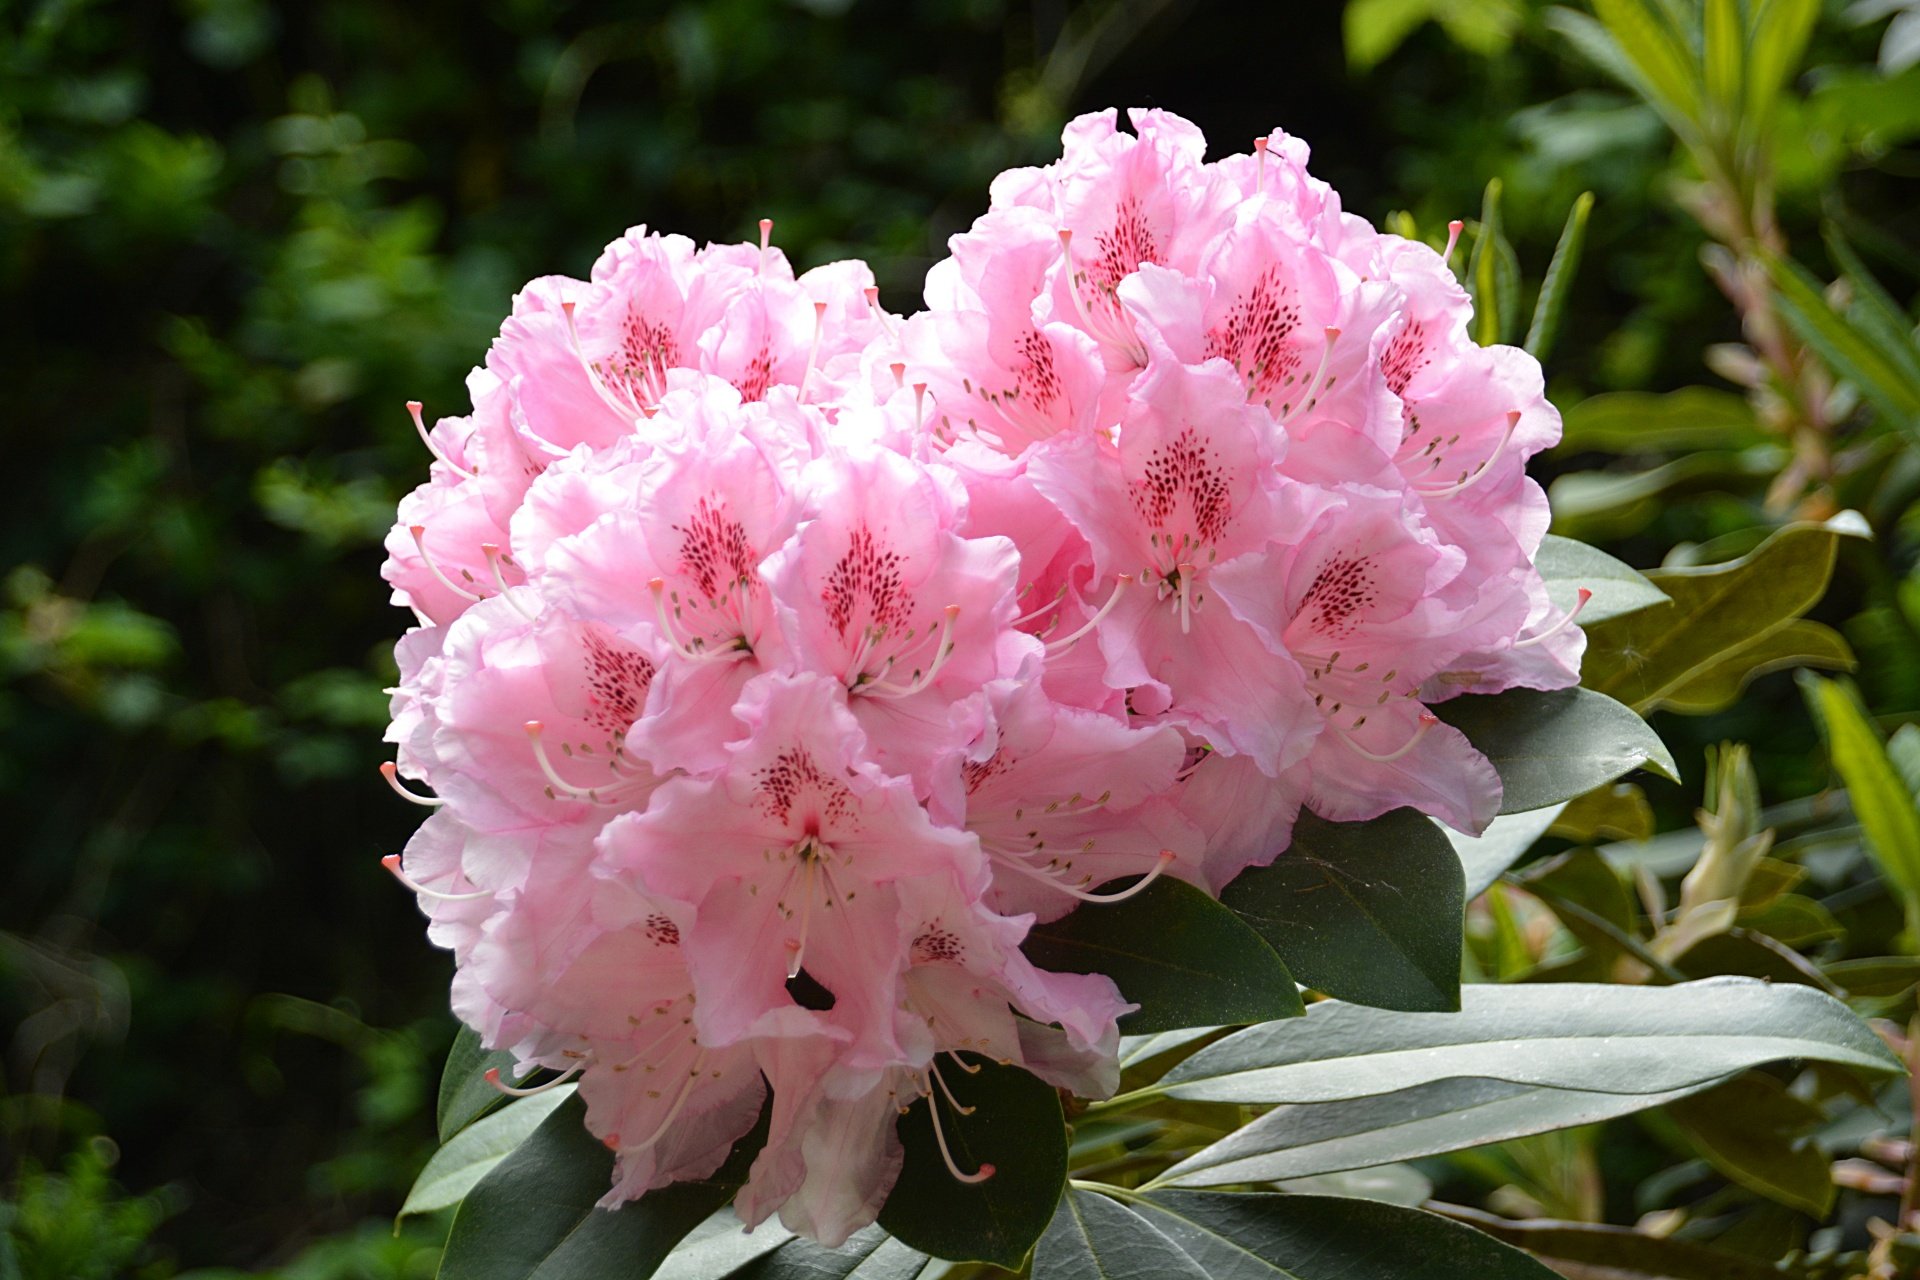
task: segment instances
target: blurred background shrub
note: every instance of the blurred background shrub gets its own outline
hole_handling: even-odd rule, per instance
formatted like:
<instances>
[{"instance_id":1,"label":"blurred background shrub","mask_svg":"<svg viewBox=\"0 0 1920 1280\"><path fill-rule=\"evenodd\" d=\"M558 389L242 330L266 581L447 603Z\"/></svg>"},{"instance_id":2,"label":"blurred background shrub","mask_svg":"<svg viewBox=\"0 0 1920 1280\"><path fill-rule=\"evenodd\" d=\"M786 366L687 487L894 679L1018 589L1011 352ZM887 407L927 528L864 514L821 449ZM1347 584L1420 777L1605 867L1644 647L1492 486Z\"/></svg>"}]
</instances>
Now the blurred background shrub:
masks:
<instances>
[{"instance_id":1,"label":"blurred background shrub","mask_svg":"<svg viewBox=\"0 0 1920 1280\"><path fill-rule=\"evenodd\" d=\"M1902 0L1607 0L1570 8L1523 0L1354 0L1344 5L1036 0L471 0L467 3L0 0L0 419L17 483L0 536L0 778L7 847L0 883L0 1276L430 1276L443 1221L387 1223L433 1143L430 1094L448 1040L447 966L378 865L417 820L377 779L392 639L406 622L376 575L393 502L426 472L402 402L453 414L516 285L535 274L584 274L601 245L635 222L707 239L745 239L763 215L797 265L867 255L893 310L915 309L923 271L982 208L995 171L1048 158L1067 117L1111 105L1158 104L1194 118L1223 151L1277 123L1304 137L1353 212L1435 240L1451 216L1472 221L1462 266L1496 335L1514 341L1582 193L1593 193L1579 272L1565 276L1548 370L1570 437L1545 463L1565 533L1600 541L1636 567L1710 565L1749 552L1771 531L1858 508L1875 538L1836 537L1831 588L1784 643L1717 677L1726 696L1656 704L1690 783L1596 800L1475 909L1480 976L1665 978L1630 961L1679 927L1688 900L1659 897L1728 836L1692 826L1696 803L1752 833L1826 832L1810 915L1775 949L1832 962L1913 952L1880 849L1832 788L1817 721L1787 679L1746 680L1787 665L1860 666L1856 763L1920 711L1920 379L1911 302L1920 283L1920 8ZM1446 1191L1487 1205L1614 1221L1739 1189L1681 1130L1625 1136L1504 1150L1440 1174ZM1607 859L1628 907L1611 940L1575 927L1560 866L1569 853L1628 837ZM1826 1228L1865 1248L1863 1218L1816 1214L1803 1203L1745 1229L1765 1257ZM1911 1012L1912 966L1878 972L1874 1012ZM1657 1204L1634 1198L1648 1170L1683 1168ZM1909 737L1896 802L1920 786Z\"/></svg>"}]
</instances>

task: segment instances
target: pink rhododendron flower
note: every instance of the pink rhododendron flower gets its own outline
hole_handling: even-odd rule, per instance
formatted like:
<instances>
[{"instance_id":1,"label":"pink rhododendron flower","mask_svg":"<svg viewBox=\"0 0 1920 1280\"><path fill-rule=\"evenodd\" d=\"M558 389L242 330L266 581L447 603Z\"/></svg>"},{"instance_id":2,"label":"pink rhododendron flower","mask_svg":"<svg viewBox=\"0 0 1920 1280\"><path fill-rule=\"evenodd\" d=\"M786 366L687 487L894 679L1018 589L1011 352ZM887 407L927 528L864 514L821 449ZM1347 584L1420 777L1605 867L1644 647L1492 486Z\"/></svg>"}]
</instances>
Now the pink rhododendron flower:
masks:
<instances>
[{"instance_id":1,"label":"pink rhododendron flower","mask_svg":"<svg viewBox=\"0 0 1920 1280\"><path fill-rule=\"evenodd\" d=\"M1033 930L1146 894L1220 893L1238 874L1284 856L1300 811L1354 821L1406 806L1476 832L1501 805L1493 767L1430 708L1460 694L1574 685L1585 638L1535 568L1548 511L1525 461L1559 437L1537 364L1522 351L1473 343L1468 298L1434 249L1376 231L1308 172L1305 144L1276 130L1245 154L1209 161L1200 131L1168 112L1078 118L1053 164L1000 175L986 211L929 273L922 315L891 317L857 260L796 272L768 240L706 247L638 227L607 248L585 281L552 275L527 284L470 384L471 413L415 423L433 458L426 481L402 501L382 572L420 624L398 644L387 781L433 814L390 863L456 960L452 1006L493 1047L578 1083L588 1126L616 1155L607 1207L715 1170L764 1114L768 1134L736 1207L833 1246L874 1220L901 1170L900 1113L924 1105L951 1176L966 1183L996 1176L955 1156L952 1074L1004 1062L1087 1098L1117 1089L1119 1019L1134 1007L1104 974L1047 972L1028 956Z\"/></svg>"}]
</instances>

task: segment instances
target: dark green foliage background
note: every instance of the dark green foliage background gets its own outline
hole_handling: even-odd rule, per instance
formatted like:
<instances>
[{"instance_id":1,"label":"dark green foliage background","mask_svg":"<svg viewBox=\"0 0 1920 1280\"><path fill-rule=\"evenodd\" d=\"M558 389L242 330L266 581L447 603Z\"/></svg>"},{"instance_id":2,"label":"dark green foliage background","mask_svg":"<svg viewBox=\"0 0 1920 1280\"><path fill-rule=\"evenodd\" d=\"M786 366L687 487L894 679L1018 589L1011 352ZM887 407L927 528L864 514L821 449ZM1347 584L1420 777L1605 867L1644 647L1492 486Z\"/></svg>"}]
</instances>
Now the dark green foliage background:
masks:
<instances>
[{"instance_id":1,"label":"dark green foliage background","mask_svg":"<svg viewBox=\"0 0 1920 1280\"><path fill-rule=\"evenodd\" d=\"M914 310L923 271L983 206L996 170L1049 157L1064 118L1108 105L1161 104L1197 120L1224 151L1278 123L1307 138L1350 209L1374 219L1408 208L1426 229L1474 211L1489 176L1506 180L1506 229L1535 280L1575 194L1598 192L1586 262L1550 374L1561 395L1702 381L1701 346L1735 336L1735 322L1694 261L1702 233L1667 200L1670 142L1650 114L1572 59L1528 6L1507 56L1466 53L1430 25L1370 74L1348 69L1337 5L870 0L715 0L711 3L169 0L0 0L0 429L11 474L0 540L0 1034L0 1183L87 1206L112 1198L103 1179L150 1194L98 1219L109 1244L74 1243L72 1275L276 1265L307 1251L308 1274L407 1275L431 1266L431 1238L356 1225L391 1213L433 1143L431 1092L451 1029L444 1011L448 966L376 859L401 846L418 817L378 782L390 645L409 617L387 605L378 549L396 497L426 474L402 401L450 414L519 282L549 271L583 275L602 244L636 222L705 239L747 239L763 214L797 265L866 255L893 310ZM1799 238L1822 212L1846 219L1902 298L1914 291L1911 184L1920 111L1856 121L1843 93L1782 180L1784 215ZM1810 727L1779 679L1713 723L1679 728L1675 751L1693 774L1698 741L1753 736L1772 799L1815 790ZM1614 550L1635 565L1741 522L1730 500L1683 504ZM1875 33L1821 29L1810 84L1866 74ZM1912 670L1865 679L1873 696L1913 706ZM1866 585L1845 578L1833 616L1849 617ZM21 1176L66 1161L74 1177L58 1185ZM1654 799L1677 818L1694 802L1677 790Z\"/></svg>"}]
</instances>

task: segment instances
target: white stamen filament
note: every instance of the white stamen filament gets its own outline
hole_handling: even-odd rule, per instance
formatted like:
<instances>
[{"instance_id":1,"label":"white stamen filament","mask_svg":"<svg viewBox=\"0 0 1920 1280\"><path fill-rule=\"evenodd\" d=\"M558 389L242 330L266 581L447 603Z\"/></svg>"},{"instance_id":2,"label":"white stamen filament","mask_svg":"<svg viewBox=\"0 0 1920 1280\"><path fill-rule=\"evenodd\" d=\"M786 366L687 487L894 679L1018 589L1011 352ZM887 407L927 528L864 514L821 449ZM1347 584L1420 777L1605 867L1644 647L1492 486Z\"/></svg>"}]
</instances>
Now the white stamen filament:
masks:
<instances>
[{"instance_id":1,"label":"white stamen filament","mask_svg":"<svg viewBox=\"0 0 1920 1280\"><path fill-rule=\"evenodd\" d=\"M1039 608L1017 617L1010 625L1016 628L1037 620L1056 609L1067 593L1067 584L1062 584L1060 588Z\"/></svg>"},{"instance_id":2,"label":"white stamen filament","mask_svg":"<svg viewBox=\"0 0 1920 1280\"><path fill-rule=\"evenodd\" d=\"M447 803L446 799L413 792L400 783L397 774L397 765L391 761L381 763L378 769L389 786L396 794L414 804L426 807L438 807Z\"/></svg>"},{"instance_id":3,"label":"white stamen filament","mask_svg":"<svg viewBox=\"0 0 1920 1280\"><path fill-rule=\"evenodd\" d=\"M524 621L533 621L536 615L522 605L510 589L504 577L502 566L503 556L496 544L484 543L481 548L499 593L520 616Z\"/></svg>"},{"instance_id":4,"label":"white stamen filament","mask_svg":"<svg viewBox=\"0 0 1920 1280\"><path fill-rule=\"evenodd\" d=\"M657 1144L666 1133L685 1105L694 1084L700 1077L706 1054L703 1048L696 1052L678 1092L667 1112L649 1137L637 1145L616 1147L617 1151L622 1154L643 1152Z\"/></svg>"},{"instance_id":5,"label":"white stamen filament","mask_svg":"<svg viewBox=\"0 0 1920 1280\"><path fill-rule=\"evenodd\" d=\"M420 438L433 457L445 465L457 475L464 479L473 480L477 478L475 473L454 462L438 445L432 438L424 422L422 414L423 404L417 401L410 401L405 404Z\"/></svg>"},{"instance_id":6,"label":"white stamen filament","mask_svg":"<svg viewBox=\"0 0 1920 1280\"><path fill-rule=\"evenodd\" d=\"M1277 421L1282 426L1301 413L1311 408L1322 386L1330 361L1331 354L1341 334L1341 329L1329 325L1324 330L1324 343L1320 359L1312 377L1302 389L1299 399L1286 408Z\"/></svg>"},{"instance_id":7,"label":"white stamen filament","mask_svg":"<svg viewBox=\"0 0 1920 1280\"><path fill-rule=\"evenodd\" d=\"M995 1165L983 1162L974 1174L966 1174L960 1170L949 1148L938 1113L939 1101L933 1095L932 1085L928 1083L922 1095L927 1099L929 1114L938 1147L951 1175L956 1181L966 1184L976 1184L986 1181L995 1174ZM928 1076L938 1078L938 1067L936 1062L928 1068ZM972 1109L966 1109L960 1114L972 1114ZM946 1087L943 1078L940 1085L944 1093ZM946 1094L951 1101L950 1092Z\"/></svg>"},{"instance_id":8,"label":"white stamen filament","mask_svg":"<svg viewBox=\"0 0 1920 1280\"><path fill-rule=\"evenodd\" d=\"M1426 498L1445 498L1459 493L1474 485L1490 472L1511 442L1521 415L1518 411L1510 411L1507 416L1507 422L1501 438L1486 460L1474 471L1455 484L1437 489L1425 489L1418 486L1411 486L1415 492Z\"/></svg>"},{"instance_id":9,"label":"white stamen filament","mask_svg":"<svg viewBox=\"0 0 1920 1280\"><path fill-rule=\"evenodd\" d=\"M823 337L825 316L829 305L823 301L816 301L813 305L815 317L815 323L813 335L797 396L798 403L805 404L810 382L816 368Z\"/></svg>"},{"instance_id":10,"label":"white stamen filament","mask_svg":"<svg viewBox=\"0 0 1920 1280\"><path fill-rule=\"evenodd\" d=\"M789 980L796 978L802 970L805 950L810 929L811 907L816 888L815 860L802 855L805 869L798 939L788 939L786 947L789 952L787 975Z\"/></svg>"},{"instance_id":11,"label":"white stamen filament","mask_svg":"<svg viewBox=\"0 0 1920 1280\"><path fill-rule=\"evenodd\" d=\"M877 321L889 338L897 338L897 332L892 319L879 304L879 286L868 286L863 289L863 295Z\"/></svg>"},{"instance_id":12,"label":"white stamen filament","mask_svg":"<svg viewBox=\"0 0 1920 1280\"><path fill-rule=\"evenodd\" d=\"M1361 746L1348 731L1332 721L1328 721L1348 747L1365 759L1382 764L1395 762L1410 753L1433 726L1439 723L1438 718L1429 712L1420 714L1418 727L1405 743L1394 751L1384 754L1375 753Z\"/></svg>"},{"instance_id":13,"label":"white stamen filament","mask_svg":"<svg viewBox=\"0 0 1920 1280\"><path fill-rule=\"evenodd\" d=\"M409 527L409 531L424 563L431 575L445 587L456 595L470 602L476 603L485 598L456 584L440 569L424 546L425 526L415 524Z\"/></svg>"},{"instance_id":14,"label":"white stamen filament","mask_svg":"<svg viewBox=\"0 0 1920 1280\"><path fill-rule=\"evenodd\" d=\"M1017 855L989 849L988 853L1003 865L1083 902L1095 904L1110 904L1126 900L1145 890L1176 857L1170 850L1162 850L1154 867L1145 874L1142 879L1125 889L1108 893L1090 891L1067 884L1058 877L1060 873L1051 873L1033 866Z\"/></svg>"},{"instance_id":15,"label":"white stamen filament","mask_svg":"<svg viewBox=\"0 0 1920 1280\"><path fill-rule=\"evenodd\" d=\"M540 720L525 721L524 729L529 739L538 767L554 791L573 799L583 800L597 804L610 804L615 802L603 798L596 789L580 787L565 780L556 771L544 746L542 738L544 726Z\"/></svg>"},{"instance_id":16,"label":"white stamen filament","mask_svg":"<svg viewBox=\"0 0 1920 1280\"><path fill-rule=\"evenodd\" d=\"M1130 574L1117 574L1114 587L1108 598L1092 616L1078 628L1067 636L1048 642L1045 647L1045 654L1050 657L1062 652L1095 629L1102 620L1116 607L1124 589L1134 581Z\"/></svg>"},{"instance_id":17,"label":"white stamen filament","mask_svg":"<svg viewBox=\"0 0 1920 1280\"><path fill-rule=\"evenodd\" d=\"M902 698L914 695L929 687L954 651L951 636L961 608L957 605L948 605L944 611L941 625L936 638L934 655L925 668L909 684L901 685L882 680L876 680L857 687L852 691L872 696ZM895 659L889 659L888 666L892 665Z\"/></svg>"},{"instance_id":18,"label":"white stamen filament","mask_svg":"<svg viewBox=\"0 0 1920 1280\"><path fill-rule=\"evenodd\" d=\"M683 638L670 618L667 608L664 578L657 577L650 580L649 589L653 597L657 622L663 637L677 654L691 662L722 661L735 661L751 654L748 648L735 646L707 647L704 637Z\"/></svg>"},{"instance_id":19,"label":"white stamen filament","mask_svg":"<svg viewBox=\"0 0 1920 1280\"><path fill-rule=\"evenodd\" d=\"M499 1068L489 1068L484 1076L487 1083L500 1092L510 1097L520 1098L538 1095L567 1083L584 1069L585 1063L570 1066L566 1071L552 1079L536 1086L521 1088L506 1084L501 1080Z\"/></svg>"},{"instance_id":20,"label":"white stamen filament","mask_svg":"<svg viewBox=\"0 0 1920 1280\"><path fill-rule=\"evenodd\" d=\"M1569 609L1563 616L1545 630L1533 636L1515 640L1513 647L1517 649L1539 644L1563 631L1572 624L1591 598L1593 594L1591 590L1583 587L1578 589L1576 604Z\"/></svg>"},{"instance_id":21,"label":"white stamen filament","mask_svg":"<svg viewBox=\"0 0 1920 1280\"><path fill-rule=\"evenodd\" d=\"M1057 233L1064 253L1068 288L1076 313L1088 335L1096 339L1125 349L1135 364L1145 366L1147 354L1137 334L1133 332L1116 298L1111 317L1096 320L1081 290L1080 279L1075 267L1072 249L1072 231L1068 228L1060 228Z\"/></svg>"},{"instance_id":22,"label":"white stamen filament","mask_svg":"<svg viewBox=\"0 0 1920 1280\"><path fill-rule=\"evenodd\" d=\"M595 394L611 412L630 420L636 427L644 414L642 407L634 403L622 403L605 384L592 363L586 356L578 335L574 320L575 302L562 302L561 307L570 350L578 362ZM568 452L541 437L533 436L536 441L559 457L568 456ZM649 386L650 399L655 390Z\"/></svg>"},{"instance_id":23,"label":"white stamen filament","mask_svg":"<svg viewBox=\"0 0 1920 1280\"><path fill-rule=\"evenodd\" d=\"M477 900L494 896L491 891L484 890L462 893L448 893L427 888L408 876L402 868L400 853L384 855L381 860L382 865L405 886L416 893L439 901L456 902Z\"/></svg>"}]
</instances>

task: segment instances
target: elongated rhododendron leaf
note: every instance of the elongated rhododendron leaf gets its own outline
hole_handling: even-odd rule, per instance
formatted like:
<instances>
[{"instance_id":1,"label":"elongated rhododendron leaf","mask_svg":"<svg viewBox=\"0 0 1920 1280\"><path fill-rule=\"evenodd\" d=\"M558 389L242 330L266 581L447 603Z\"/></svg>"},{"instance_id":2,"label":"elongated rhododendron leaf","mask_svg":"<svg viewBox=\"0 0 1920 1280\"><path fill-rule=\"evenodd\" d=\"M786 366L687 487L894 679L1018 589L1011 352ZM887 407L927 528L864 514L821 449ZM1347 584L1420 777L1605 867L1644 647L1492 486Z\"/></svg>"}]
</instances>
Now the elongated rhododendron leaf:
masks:
<instances>
[{"instance_id":1,"label":"elongated rhododendron leaf","mask_svg":"<svg viewBox=\"0 0 1920 1280\"><path fill-rule=\"evenodd\" d=\"M1458 1008L1465 896L1461 861L1433 821L1411 810L1398 810L1364 823L1329 823L1305 814L1295 828L1292 846L1268 867L1245 872L1224 891L1221 899L1265 938L1302 984L1344 1001L1412 1011L1443 1011Z\"/></svg>"},{"instance_id":2,"label":"elongated rhododendron leaf","mask_svg":"<svg viewBox=\"0 0 1920 1280\"><path fill-rule=\"evenodd\" d=\"M1434 710L1440 718L1461 731L1494 764L1503 784L1501 813L1518 813L1569 800L1640 767L1677 781L1679 772L1668 749L1638 715L1606 696L1582 688L1546 692L1518 689L1491 696L1466 696L1437 705Z\"/></svg>"},{"instance_id":3,"label":"elongated rhododendron leaf","mask_svg":"<svg viewBox=\"0 0 1920 1280\"><path fill-rule=\"evenodd\" d=\"M1123 996L1141 1007L1121 1020L1121 1026L1132 1035L1190 1027L1261 1021L1298 1015L1303 1008L1292 973L1262 932L1234 911L1180 881L1161 881L1127 902L1110 905L1090 904L1053 923L1035 927L1024 946L1027 953L1040 966L1062 972L1103 973L1115 980Z\"/></svg>"},{"instance_id":4,"label":"elongated rhododendron leaf","mask_svg":"<svg viewBox=\"0 0 1920 1280\"><path fill-rule=\"evenodd\" d=\"M463 1024L458 1029L443 1070L438 1095L436 1115L439 1138L444 1144L463 1128L505 1101L505 1095L487 1081L486 1071L499 1071L503 1079L511 1080L513 1055L503 1051L490 1052L482 1048L478 1033Z\"/></svg>"},{"instance_id":5,"label":"elongated rhododendron leaf","mask_svg":"<svg viewBox=\"0 0 1920 1280\"><path fill-rule=\"evenodd\" d=\"M767 1133L765 1120L739 1142L720 1169L707 1178L681 1182L649 1194L614 1211L594 1207L608 1184L613 1156L585 1130L582 1102L571 1097L469 1193L457 1212L439 1269L441 1280L602 1280L609 1276L645 1280L688 1233L733 1196Z\"/></svg>"}]
</instances>

